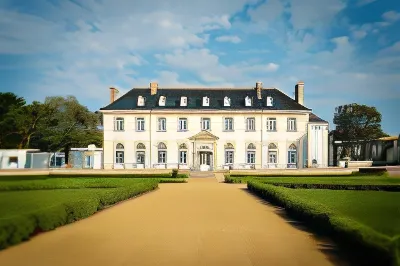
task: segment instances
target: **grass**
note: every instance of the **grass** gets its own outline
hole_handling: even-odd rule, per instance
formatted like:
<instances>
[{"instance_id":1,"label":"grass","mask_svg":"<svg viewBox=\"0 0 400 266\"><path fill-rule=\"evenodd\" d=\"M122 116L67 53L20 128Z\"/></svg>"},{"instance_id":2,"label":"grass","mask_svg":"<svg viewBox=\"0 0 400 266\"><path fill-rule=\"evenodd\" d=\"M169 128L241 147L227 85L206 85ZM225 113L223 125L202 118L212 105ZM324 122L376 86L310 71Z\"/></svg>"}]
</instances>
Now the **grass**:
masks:
<instances>
[{"instance_id":1,"label":"grass","mask_svg":"<svg viewBox=\"0 0 400 266\"><path fill-rule=\"evenodd\" d=\"M116 203L155 189L158 187L158 183L173 182L186 182L185 178L167 178L161 177L151 178L147 177L143 178L122 178L114 176L110 178L102 177L75 177L71 178L65 177L58 178L50 177L45 178L41 177L20 178L17 180L9 178L0 179L0 249L2 249L28 239L37 232L52 230L57 227L77 220L85 218L106 207Z\"/></svg>"},{"instance_id":2,"label":"grass","mask_svg":"<svg viewBox=\"0 0 400 266\"><path fill-rule=\"evenodd\" d=\"M317 231L329 235L340 243L344 243L353 251L358 249L362 250L365 257L369 257L374 260L380 265L386 265L390 263L394 265L400 265L400 193L396 192L362 191L311 189L292 189L261 182L258 180L250 180L248 183L249 190L270 202L277 205L284 207L287 212L301 220L305 221L310 227ZM373 182L372 176L368 181ZM349 182L356 182L352 180L346 180ZM318 181L319 179L311 181L313 182Z\"/></svg>"}]
</instances>

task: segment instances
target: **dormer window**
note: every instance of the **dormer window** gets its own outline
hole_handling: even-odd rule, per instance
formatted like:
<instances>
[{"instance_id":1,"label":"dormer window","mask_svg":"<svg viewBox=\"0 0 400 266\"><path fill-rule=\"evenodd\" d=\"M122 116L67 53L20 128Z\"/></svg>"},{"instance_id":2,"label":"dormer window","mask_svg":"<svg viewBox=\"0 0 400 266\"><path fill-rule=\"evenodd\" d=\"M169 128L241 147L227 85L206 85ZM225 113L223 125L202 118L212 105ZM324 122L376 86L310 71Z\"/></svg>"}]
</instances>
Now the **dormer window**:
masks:
<instances>
[{"instance_id":1,"label":"dormer window","mask_svg":"<svg viewBox=\"0 0 400 266\"><path fill-rule=\"evenodd\" d=\"M231 104L231 99L229 97L225 96L224 99L224 106L230 106Z\"/></svg>"},{"instance_id":2,"label":"dormer window","mask_svg":"<svg viewBox=\"0 0 400 266\"><path fill-rule=\"evenodd\" d=\"M245 106L252 106L252 99L248 96L246 96L245 101Z\"/></svg>"},{"instance_id":3,"label":"dormer window","mask_svg":"<svg viewBox=\"0 0 400 266\"><path fill-rule=\"evenodd\" d=\"M160 96L159 101L159 106L165 106L166 101L166 97L164 96Z\"/></svg>"},{"instance_id":4,"label":"dormer window","mask_svg":"<svg viewBox=\"0 0 400 266\"><path fill-rule=\"evenodd\" d=\"M186 96L182 96L180 102L180 106L187 106L187 97Z\"/></svg>"},{"instance_id":5,"label":"dormer window","mask_svg":"<svg viewBox=\"0 0 400 266\"><path fill-rule=\"evenodd\" d=\"M204 97L203 98L203 106L209 106L210 99L208 99L210 98L206 96Z\"/></svg>"},{"instance_id":6,"label":"dormer window","mask_svg":"<svg viewBox=\"0 0 400 266\"><path fill-rule=\"evenodd\" d=\"M274 104L274 102L273 97L269 96L267 98L267 106L273 106Z\"/></svg>"},{"instance_id":7,"label":"dormer window","mask_svg":"<svg viewBox=\"0 0 400 266\"><path fill-rule=\"evenodd\" d=\"M138 96L138 98L137 105L140 106L144 106L145 104L145 97L141 96Z\"/></svg>"}]
</instances>

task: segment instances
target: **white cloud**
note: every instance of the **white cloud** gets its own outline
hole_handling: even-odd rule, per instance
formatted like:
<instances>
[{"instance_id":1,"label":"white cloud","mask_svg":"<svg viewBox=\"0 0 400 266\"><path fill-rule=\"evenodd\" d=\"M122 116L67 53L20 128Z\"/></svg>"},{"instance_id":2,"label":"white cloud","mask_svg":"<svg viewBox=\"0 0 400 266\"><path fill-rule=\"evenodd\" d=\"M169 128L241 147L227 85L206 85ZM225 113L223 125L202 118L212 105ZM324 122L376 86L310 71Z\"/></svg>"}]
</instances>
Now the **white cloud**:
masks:
<instances>
[{"instance_id":1,"label":"white cloud","mask_svg":"<svg viewBox=\"0 0 400 266\"><path fill-rule=\"evenodd\" d=\"M220 36L216 38L216 41L221 42L225 42L240 43L241 41L241 39L237 36L233 36L223 35L225 36Z\"/></svg>"},{"instance_id":2,"label":"white cloud","mask_svg":"<svg viewBox=\"0 0 400 266\"><path fill-rule=\"evenodd\" d=\"M400 19L400 13L396 11L392 10L390 11L388 11L382 14L382 18L385 20L390 22L394 22Z\"/></svg>"},{"instance_id":3,"label":"white cloud","mask_svg":"<svg viewBox=\"0 0 400 266\"><path fill-rule=\"evenodd\" d=\"M367 5L376 1L378 0L360 0L357 2L357 6L362 6Z\"/></svg>"}]
</instances>

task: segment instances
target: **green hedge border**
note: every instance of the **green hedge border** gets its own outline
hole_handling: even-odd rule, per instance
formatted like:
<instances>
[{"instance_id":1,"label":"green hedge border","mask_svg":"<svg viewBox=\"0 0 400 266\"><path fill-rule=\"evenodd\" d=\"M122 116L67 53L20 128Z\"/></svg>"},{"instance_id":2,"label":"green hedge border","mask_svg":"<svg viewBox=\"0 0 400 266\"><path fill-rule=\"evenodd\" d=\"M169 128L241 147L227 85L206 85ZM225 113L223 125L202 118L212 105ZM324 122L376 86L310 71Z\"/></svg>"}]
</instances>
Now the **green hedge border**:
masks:
<instances>
[{"instance_id":1,"label":"green hedge border","mask_svg":"<svg viewBox=\"0 0 400 266\"><path fill-rule=\"evenodd\" d=\"M350 184L318 184L284 183L280 183L268 182L268 184L269 184L282 187L294 189L319 189L342 190L365 190L380 191L384 191L399 192L400 190L400 185L362 185L354 184L356 185ZM261 181L260 181L258 182L265 183Z\"/></svg>"},{"instance_id":2,"label":"green hedge border","mask_svg":"<svg viewBox=\"0 0 400 266\"><path fill-rule=\"evenodd\" d=\"M155 180L124 187L116 188L116 190L99 193L93 197L82 200L73 200L70 202L35 211L28 214L4 219L0 219L0 250L9 246L14 245L30 238L38 232L48 231L60 226L91 216L98 211L116 203L140 195L158 188L158 182Z\"/></svg>"},{"instance_id":3,"label":"green hedge border","mask_svg":"<svg viewBox=\"0 0 400 266\"><path fill-rule=\"evenodd\" d=\"M373 260L379 260L376 265L384 265L389 264L398 266L400 263L400 235L392 238L377 232L370 228L352 220L342 216L332 211L325 206L316 202L302 199L291 194L289 189L255 181L249 181L247 185L250 191L264 199L272 203L285 208L288 213L306 222L312 228L330 236L335 240L348 246L353 246L365 251L365 256L369 257Z\"/></svg>"}]
</instances>

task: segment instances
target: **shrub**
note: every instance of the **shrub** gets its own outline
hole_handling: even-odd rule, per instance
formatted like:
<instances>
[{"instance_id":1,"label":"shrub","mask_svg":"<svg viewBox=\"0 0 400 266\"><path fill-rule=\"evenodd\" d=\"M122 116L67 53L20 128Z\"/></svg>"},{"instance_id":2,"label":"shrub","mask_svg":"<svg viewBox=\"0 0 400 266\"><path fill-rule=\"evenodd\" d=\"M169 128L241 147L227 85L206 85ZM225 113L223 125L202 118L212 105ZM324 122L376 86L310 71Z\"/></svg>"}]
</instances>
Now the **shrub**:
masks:
<instances>
[{"instance_id":1,"label":"shrub","mask_svg":"<svg viewBox=\"0 0 400 266\"><path fill-rule=\"evenodd\" d=\"M172 172L171 177L173 178L177 178L178 174L178 169L172 169Z\"/></svg>"}]
</instances>

